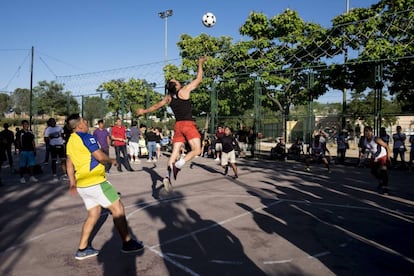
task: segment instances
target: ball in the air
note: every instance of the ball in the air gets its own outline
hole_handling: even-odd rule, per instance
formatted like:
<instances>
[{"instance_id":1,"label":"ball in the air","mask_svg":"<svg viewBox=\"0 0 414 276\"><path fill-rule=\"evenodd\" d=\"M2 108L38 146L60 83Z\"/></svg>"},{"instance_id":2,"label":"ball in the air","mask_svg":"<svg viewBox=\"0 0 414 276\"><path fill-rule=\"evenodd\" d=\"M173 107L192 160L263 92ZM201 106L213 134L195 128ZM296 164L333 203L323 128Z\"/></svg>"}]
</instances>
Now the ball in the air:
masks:
<instances>
[{"instance_id":1,"label":"ball in the air","mask_svg":"<svg viewBox=\"0 0 414 276\"><path fill-rule=\"evenodd\" d=\"M214 26L216 22L216 18L214 14L210 12L205 13L202 17L202 22L204 26L208 27L212 27Z\"/></svg>"}]
</instances>

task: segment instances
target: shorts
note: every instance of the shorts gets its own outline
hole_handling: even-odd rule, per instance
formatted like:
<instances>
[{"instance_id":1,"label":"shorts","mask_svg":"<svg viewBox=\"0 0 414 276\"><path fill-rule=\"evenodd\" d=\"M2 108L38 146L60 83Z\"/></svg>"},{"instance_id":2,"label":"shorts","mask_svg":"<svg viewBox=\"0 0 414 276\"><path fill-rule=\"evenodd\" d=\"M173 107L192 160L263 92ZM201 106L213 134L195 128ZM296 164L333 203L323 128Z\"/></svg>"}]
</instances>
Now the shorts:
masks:
<instances>
[{"instance_id":1,"label":"shorts","mask_svg":"<svg viewBox=\"0 0 414 276\"><path fill-rule=\"evenodd\" d=\"M161 148L161 144L160 143L156 143L156 148L159 149Z\"/></svg>"},{"instance_id":2,"label":"shorts","mask_svg":"<svg viewBox=\"0 0 414 276\"><path fill-rule=\"evenodd\" d=\"M119 195L115 189L109 181L104 181L102 183L88 187L81 188L77 186L77 191L82 199L87 210L89 210L97 206L101 206L105 208L109 207L111 205L119 199Z\"/></svg>"},{"instance_id":3,"label":"shorts","mask_svg":"<svg viewBox=\"0 0 414 276\"><path fill-rule=\"evenodd\" d=\"M221 164L222 166L226 166L229 162L232 164L236 163L236 158L235 151L233 150L227 153L223 152L222 151L221 160Z\"/></svg>"},{"instance_id":4,"label":"shorts","mask_svg":"<svg viewBox=\"0 0 414 276\"><path fill-rule=\"evenodd\" d=\"M50 151L52 159L52 160L56 160L58 156L61 159L66 159L65 148L65 146L63 145L51 145L50 147Z\"/></svg>"},{"instance_id":5,"label":"shorts","mask_svg":"<svg viewBox=\"0 0 414 276\"><path fill-rule=\"evenodd\" d=\"M130 155L137 156L139 155L139 143L137 142L129 142L129 151Z\"/></svg>"},{"instance_id":6,"label":"shorts","mask_svg":"<svg viewBox=\"0 0 414 276\"><path fill-rule=\"evenodd\" d=\"M222 143L215 143L215 151L217 152L221 152L222 150Z\"/></svg>"},{"instance_id":7,"label":"shorts","mask_svg":"<svg viewBox=\"0 0 414 276\"><path fill-rule=\"evenodd\" d=\"M371 161L371 165L374 166L387 166L387 155L384 156L376 159L372 158Z\"/></svg>"},{"instance_id":8,"label":"shorts","mask_svg":"<svg viewBox=\"0 0 414 276\"><path fill-rule=\"evenodd\" d=\"M174 126L174 130L173 143L179 142L184 143L191 140L196 138L201 139L201 136L199 132L196 127L195 122L191 121L177 121Z\"/></svg>"},{"instance_id":9,"label":"shorts","mask_svg":"<svg viewBox=\"0 0 414 276\"><path fill-rule=\"evenodd\" d=\"M20 167L24 168L25 167L30 166L35 166L36 164L35 155L33 151L22 151L20 155L20 159L19 163Z\"/></svg>"}]
</instances>

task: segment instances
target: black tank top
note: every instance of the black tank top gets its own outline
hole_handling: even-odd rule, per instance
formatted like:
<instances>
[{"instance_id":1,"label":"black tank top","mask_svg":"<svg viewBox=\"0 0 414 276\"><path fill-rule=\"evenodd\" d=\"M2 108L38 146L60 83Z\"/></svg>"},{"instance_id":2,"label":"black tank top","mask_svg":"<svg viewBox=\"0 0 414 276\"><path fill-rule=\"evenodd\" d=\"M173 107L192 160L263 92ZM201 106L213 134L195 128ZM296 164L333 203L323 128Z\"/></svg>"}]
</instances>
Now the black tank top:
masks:
<instances>
[{"instance_id":1,"label":"black tank top","mask_svg":"<svg viewBox=\"0 0 414 276\"><path fill-rule=\"evenodd\" d=\"M172 99L170 103L170 106L175 116L177 122L178 121L192 121L192 107L191 102L188 98L188 100L179 99L177 94L173 96L171 96Z\"/></svg>"}]
</instances>

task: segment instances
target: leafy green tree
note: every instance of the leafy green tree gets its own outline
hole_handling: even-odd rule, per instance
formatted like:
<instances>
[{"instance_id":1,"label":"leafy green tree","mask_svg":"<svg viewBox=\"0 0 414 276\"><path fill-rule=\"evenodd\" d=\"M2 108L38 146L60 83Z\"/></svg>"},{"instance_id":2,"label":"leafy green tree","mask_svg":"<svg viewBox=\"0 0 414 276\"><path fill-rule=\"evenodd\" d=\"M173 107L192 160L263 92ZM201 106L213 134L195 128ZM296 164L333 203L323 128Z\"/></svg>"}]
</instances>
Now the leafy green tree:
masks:
<instances>
[{"instance_id":1,"label":"leafy green tree","mask_svg":"<svg viewBox=\"0 0 414 276\"><path fill-rule=\"evenodd\" d=\"M336 46L340 45L345 50L355 51L359 53L357 57L349 60L347 64L343 65L337 72L343 71L342 75L333 75L332 79L341 79L343 86L353 89L361 93L368 88L376 88L375 77L382 72L375 72L375 67L380 65L383 73L383 83L390 94L395 96L403 111L414 112L414 99L413 58L414 46L412 42L414 40L413 25L414 9L414 0L382 0L368 8L361 8L353 9L349 13L338 16L333 19L332 33L336 38Z\"/></svg>"},{"instance_id":2,"label":"leafy green tree","mask_svg":"<svg viewBox=\"0 0 414 276\"><path fill-rule=\"evenodd\" d=\"M28 89L17 88L12 94L11 96L12 100L12 107L14 111L18 114L20 114L23 112L29 113L30 99L30 90Z\"/></svg>"},{"instance_id":3,"label":"leafy green tree","mask_svg":"<svg viewBox=\"0 0 414 276\"><path fill-rule=\"evenodd\" d=\"M64 88L63 84L59 84L53 81L49 82L45 81L40 81L37 86L33 88L33 94L37 96L38 101L37 108L37 113L41 115L46 114L52 117L54 114L61 115L67 115L68 109L74 112L78 112L79 109L77 101L67 92L63 92Z\"/></svg>"},{"instance_id":4,"label":"leafy green tree","mask_svg":"<svg viewBox=\"0 0 414 276\"><path fill-rule=\"evenodd\" d=\"M94 119L99 119L104 117L104 115L108 113L108 109L107 105L106 100L98 96L93 96L91 97L86 97L84 98L83 111L83 115L90 123L91 125L94 121Z\"/></svg>"},{"instance_id":5,"label":"leafy green tree","mask_svg":"<svg viewBox=\"0 0 414 276\"><path fill-rule=\"evenodd\" d=\"M2 93L0 93L0 116L3 116L4 113L7 112L11 109L11 98L8 94Z\"/></svg>"},{"instance_id":6,"label":"leafy green tree","mask_svg":"<svg viewBox=\"0 0 414 276\"><path fill-rule=\"evenodd\" d=\"M109 111L113 112L117 116L124 114L130 113L135 117L135 110L139 107L149 106L161 100L162 96L154 91L155 85L150 83L145 80L133 79L133 78L126 82L120 79L107 82L100 85L97 91L108 93L109 97L107 102ZM161 117L164 115L163 110L159 110L155 115Z\"/></svg>"},{"instance_id":7,"label":"leafy green tree","mask_svg":"<svg viewBox=\"0 0 414 276\"><path fill-rule=\"evenodd\" d=\"M369 92L361 93L355 92L351 93L351 100L348 105L348 114L350 114L350 119L354 122L357 120L363 120L366 125L373 125L374 121L374 103L375 99L374 94L374 90ZM397 119L395 115L401 113L400 106L392 100L389 100L385 92L382 97L382 124L388 126L395 124Z\"/></svg>"}]
</instances>

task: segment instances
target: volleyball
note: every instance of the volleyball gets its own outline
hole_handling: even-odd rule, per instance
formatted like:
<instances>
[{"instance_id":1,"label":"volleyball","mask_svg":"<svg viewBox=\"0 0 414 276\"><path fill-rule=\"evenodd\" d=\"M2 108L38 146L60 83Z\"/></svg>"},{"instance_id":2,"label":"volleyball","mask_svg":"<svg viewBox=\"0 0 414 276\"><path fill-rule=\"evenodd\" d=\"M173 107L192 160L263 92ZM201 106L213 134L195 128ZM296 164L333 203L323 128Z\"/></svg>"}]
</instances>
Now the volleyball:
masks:
<instances>
[{"instance_id":1,"label":"volleyball","mask_svg":"<svg viewBox=\"0 0 414 276\"><path fill-rule=\"evenodd\" d=\"M210 12L205 13L202 17L202 22L204 26L208 27L212 27L214 26L216 22L216 18L214 14Z\"/></svg>"}]
</instances>

